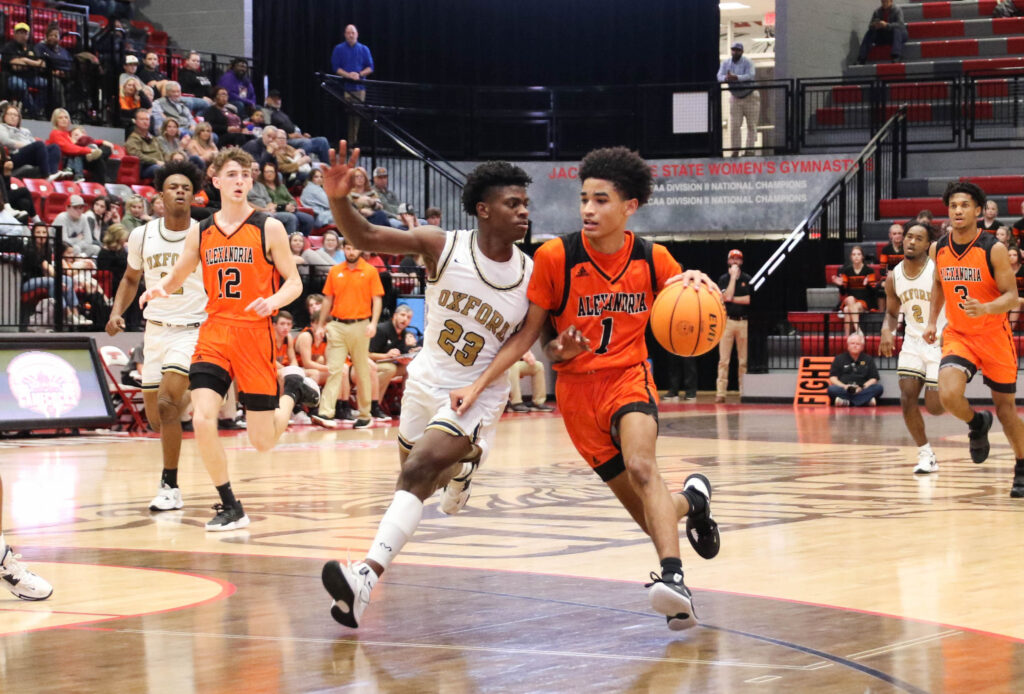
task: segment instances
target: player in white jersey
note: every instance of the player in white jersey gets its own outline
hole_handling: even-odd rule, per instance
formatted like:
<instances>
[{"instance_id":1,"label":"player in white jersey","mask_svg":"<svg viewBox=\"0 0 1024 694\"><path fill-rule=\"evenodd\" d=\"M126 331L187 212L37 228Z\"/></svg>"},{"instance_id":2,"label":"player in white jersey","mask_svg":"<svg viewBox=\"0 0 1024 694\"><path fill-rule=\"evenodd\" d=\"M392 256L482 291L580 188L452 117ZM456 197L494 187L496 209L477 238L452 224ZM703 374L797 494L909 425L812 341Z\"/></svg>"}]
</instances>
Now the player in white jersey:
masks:
<instances>
[{"instance_id":1,"label":"player in white jersey","mask_svg":"<svg viewBox=\"0 0 1024 694\"><path fill-rule=\"evenodd\" d=\"M343 140L323 182L337 226L356 248L389 253L417 253L423 257L428 277L424 347L408 367L399 436L401 470L393 500L382 519L365 560L344 566L333 560L323 567L322 580L333 601L330 613L340 624L357 628L374 585L416 530L422 516L423 502L442 486L441 510L455 514L468 500L471 474L491 446L495 426L503 411L509 389L507 379L501 379L466 412L458 415L450 406L449 391L473 382L523 320L528 308L526 291L533 262L514 245L527 234L529 213L526 189L531 179L522 169L502 161L479 164L467 178L462 197L464 210L478 219L478 231L446 231L431 225L404 230L372 225L350 204L351 174L358 160L359 148L346 163L346 144Z\"/></svg>"},{"instance_id":2,"label":"player in white jersey","mask_svg":"<svg viewBox=\"0 0 1024 694\"><path fill-rule=\"evenodd\" d=\"M184 396L189 384L189 370L201 323L205 320L207 298L202 280L201 268L197 267L178 291L168 297L151 300L144 309L146 323L142 377L145 412L151 427L160 433L163 462L163 471L159 489L149 506L151 511L181 510L183 502L177 479L178 462L182 439L181 418ZM196 223L190 217L192 199L201 182L201 173L187 161L165 165L158 170L154 183L165 204L165 216L133 229L128 239L128 268L118 288L106 330L111 337L125 328L122 314L135 299L140 280L144 276L147 287L155 287L175 264L184 247L186 235Z\"/></svg>"},{"instance_id":3,"label":"player in white jersey","mask_svg":"<svg viewBox=\"0 0 1024 694\"><path fill-rule=\"evenodd\" d=\"M885 281L886 303L886 314L883 322L879 352L883 356L891 356L894 348L894 336L899 313L903 312L905 329L903 344L899 354L898 369L903 415L908 430L919 448L918 461L914 469L915 474L927 474L939 470L936 458L927 438L924 422L918 404L922 386L926 387L924 404L930 414L939 415L944 412L938 393L938 375L942 349L938 343L928 344L922 337L929 320L931 297L934 284L935 262L929 257L930 231L922 224L912 224L904 233L904 259L890 272ZM944 312L938 317L937 324L940 335L945 323Z\"/></svg>"}]
</instances>

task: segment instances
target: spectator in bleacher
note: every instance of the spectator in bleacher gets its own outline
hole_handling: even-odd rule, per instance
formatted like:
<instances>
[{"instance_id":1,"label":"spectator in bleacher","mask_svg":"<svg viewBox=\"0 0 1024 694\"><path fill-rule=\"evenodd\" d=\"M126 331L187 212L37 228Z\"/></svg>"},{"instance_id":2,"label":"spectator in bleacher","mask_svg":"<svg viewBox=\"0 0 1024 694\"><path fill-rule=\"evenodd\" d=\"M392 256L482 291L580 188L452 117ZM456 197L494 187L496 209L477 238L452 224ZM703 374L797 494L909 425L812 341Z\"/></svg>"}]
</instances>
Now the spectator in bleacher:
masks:
<instances>
[{"instance_id":1,"label":"spectator in bleacher","mask_svg":"<svg viewBox=\"0 0 1024 694\"><path fill-rule=\"evenodd\" d=\"M140 165L140 179L151 179L159 168L163 166L165 162L164 153L156 137L152 136L150 131L151 115L149 111L141 108L135 112L133 120L134 128L125 143L125 149L128 155L138 157Z\"/></svg>"},{"instance_id":2,"label":"spectator in bleacher","mask_svg":"<svg viewBox=\"0 0 1024 694\"><path fill-rule=\"evenodd\" d=\"M998 205L995 201L990 199L986 203L982 216L979 220L979 228L994 233L999 227L1003 225L1001 221L997 219L998 213Z\"/></svg>"},{"instance_id":3,"label":"spectator in bleacher","mask_svg":"<svg viewBox=\"0 0 1024 694\"><path fill-rule=\"evenodd\" d=\"M1021 217L1012 224L1013 235L1019 239L1024 235L1024 216ZM1022 215L1024 215L1024 201L1023 200L1020 207Z\"/></svg>"},{"instance_id":4,"label":"spectator in bleacher","mask_svg":"<svg viewBox=\"0 0 1024 694\"><path fill-rule=\"evenodd\" d=\"M742 397L744 376L747 370L748 354L748 317L751 300L750 275L742 271L743 255L739 249L731 249L727 256L728 271L720 277L718 281L726 307L727 318L719 345L719 359L717 377L715 403L724 403L728 387L729 373L733 344L735 343L737 355L737 373L738 389Z\"/></svg>"},{"instance_id":5,"label":"spectator in bleacher","mask_svg":"<svg viewBox=\"0 0 1024 694\"><path fill-rule=\"evenodd\" d=\"M302 277L307 277L309 273L309 265L303 255L305 249L306 237L299 232L294 232L289 235L289 246L295 263Z\"/></svg>"},{"instance_id":6,"label":"spectator in bleacher","mask_svg":"<svg viewBox=\"0 0 1024 694\"><path fill-rule=\"evenodd\" d=\"M202 71L200 54L194 51L189 53L183 66L179 68L177 77L182 92L188 96L181 97L193 114L197 116L203 115L213 102L211 91L211 81Z\"/></svg>"},{"instance_id":7,"label":"spectator in bleacher","mask_svg":"<svg viewBox=\"0 0 1024 694\"><path fill-rule=\"evenodd\" d=\"M117 205L113 204L107 197L99 196L94 200L90 209L83 215L88 221L92 229L95 236L102 238L106 231L115 224L121 224L120 209Z\"/></svg>"},{"instance_id":8,"label":"spectator in bleacher","mask_svg":"<svg viewBox=\"0 0 1024 694\"><path fill-rule=\"evenodd\" d=\"M1011 328L1015 330L1021 314L1021 309L1024 309L1024 266L1021 262L1021 250L1015 245L1008 246L1008 255L1011 269L1014 273L1018 294L1018 310L1009 312L1009 317Z\"/></svg>"},{"instance_id":9,"label":"spectator in bleacher","mask_svg":"<svg viewBox=\"0 0 1024 694\"><path fill-rule=\"evenodd\" d=\"M267 124L264 111L256 108L247 119L243 121L243 126L246 131L258 138L262 137L262 133Z\"/></svg>"},{"instance_id":10,"label":"spectator in bleacher","mask_svg":"<svg viewBox=\"0 0 1024 694\"><path fill-rule=\"evenodd\" d=\"M369 184L369 180L366 171L361 167L357 167L352 174L352 189L349 195L349 200L356 209L374 225L390 226L390 219L384 211L382 204L376 192Z\"/></svg>"},{"instance_id":11,"label":"spectator in bleacher","mask_svg":"<svg viewBox=\"0 0 1024 694\"><path fill-rule=\"evenodd\" d=\"M313 218L305 213L298 213L294 200L283 185L279 184L276 162L268 161L261 165L253 161L253 185L248 194L248 201L255 208L272 216L283 224L289 234L300 230L303 236L308 236L312 229Z\"/></svg>"},{"instance_id":12,"label":"spectator in bleacher","mask_svg":"<svg viewBox=\"0 0 1024 694\"><path fill-rule=\"evenodd\" d=\"M58 108L53 111L50 120L53 127L46 143L58 146L63 157L65 166L72 171L76 180L83 180L85 171L89 171L91 180L105 185L107 179L106 164L113 152L113 144L107 141L97 141L90 138L81 126L73 126L68 111L62 108Z\"/></svg>"},{"instance_id":13,"label":"spectator in bleacher","mask_svg":"<svg viewBox=\"0 0 1024 694\"><path fill-rule=\"evenodd\" d=\"M828 393L835 407L854 407L875 406L883 391L874 359L864 352L865 338L861 333L852 333L846 337L847 349L834 357L830 370Z\"/></svg>"},{"instance_id":14,"label":"spectator in bleacher","mask_svg":"<svg viewBox=\"0 0 1024 694\"><path fill-rule=\"evenodd\" d=\"M274 158L282 174L286 177L288 185L300 185L307 179L313 167L311 157L302 150L291 146L284 131L275 128L274 140L268 145L267 153Z\"/></svg>"},{"instance_id":15,"label":"spectator in bleacher","mask_svg":"<svg viewBox=\"0 0 1024 694\"><path fill-rule=\"evenodd\" d=\"M369 358L376 363L377 370L378 390L382 397L386 391L391 380L397 377L406 378L406 360L401 359L411 351L405 338L405 334L413 316L413 310L406 304L399 304L393 312L390 320L379 322L376 327L376 332L369 344ZM376 417L373 408L371 403L371 414Z\"/></svg>"},{"instance_id":16,"label":"spectator in bleacher","mask_svg":"<svg viewBox=\"0 0 1024 694\"><path fill-rule=\"evenodd\" d=\"M875 287L877 283L877 278L873 269L864 263L864 254L860 245L852 247L849 258L850 262L842 267L838 274L832 278L832 282L842 290L843 296L841 300L841 309L843 313L845 334L848 335L852 332L860 332L860 313L870 310L870 306L874 303Z\"/></svg>"},{"instance_id":17,"label":"spectator in bleacher","mask_svg":"<svg viewBox=\"0 0 1024 694\"><path fill-rule=\"evenodd\" d=\"M97 270L110 272L111 282L109 286L116 290L127 269L128 254L126 248L129 232L120 224L112 224L102 236L102 247L97 256L96 261Z\"/></svg>"},{"instance_id":18,"label":"spectator in bleacher","mask_svg":"<svg viewBox=\"0 0 1024 694\"><path fill-rule=\"evenodd\" d=\"M554 408L546 404L547 392L545 365L537 360L531 351L526 351L521 359L509 368L508 375L510 386L510 392L508 409L517 413L523 413L532 411L543 412L552 412ZM524 403L521 388L520 379L531 376L532 382L531 398L529 402Z\"/></svg>"},{"instance_id":19,"label":"spectator in bleacher","mask_svg":"<svg viewBox=\"0 0 1024 694\"><path fill-rule=\"evenodd\" d=\"M212 137L213 132L211 125L207 122L203 122L196 125L194 135L186 145L185 151L188 155L197 157L205 163L199 169L204 170L210 163L218 152L218 148Z\"/></svg>"},{"instance_id":20,"label":"spectator in bleacher","mask_svg":"<svg viewBox=\"0 0 1024 694\"><path fill-rule=\"evenodd\" d=\"M933 213L927 209L923 209L917 213L914 222L919 224L923 224L928 228L934 229L935 226Z\"/></svg>"},{"instance_id":21,"label":"spectator in bleacher","mask_svg":"<svg viewBox=\"0 0 1024 694\"><path fill-rule=\"evenodd\" d=\"M13 104L8 103L2 107L2 123L0 123L0 145L8 149L15 170L25 166L37 167L40 176L51 181L69 179L74 176L70 170L62 170L60 166L61 154L60 147L54 144L48 145L34 137L28 129L21 126L22 118L20 110Z\"/></svg>"},{"instance_id":22,"label":"spectator in bleacher","mask_svg":"<svg viewBox=\"0 0 1024 694\"><path fill-rule=\"evenodd\" d=\"M20 22L14 26L13 39L1 48L3 70L7 73L7 92L22 102L30 118L41 118L45 113L47 101L46 95L47 81L44 72L47 66L44 59L36 55L34 51L28 44L30 28L28 24Z\"/></svg>"},{"instance_id":23,"label":"spectator in bleacher","mask_svg":"<svg viewBox=\"0 0 1024 694\"><path fill-rule=\"evenodd\" d=\"M186 134L182 135L177 120L170 118L163 122L159 130L160 134L156 141L164 154L164 162L169 161L172 154L180 153L201 171L206 166L205 162L199 157L187 154L186 147L192 138Z\"/></svg>"},{"instance_id":24,"label":"spectator in bleacher","mask_svg":"<svg viewBox=\"0 0 1024 694\"><path fill-rule=\"evenodd\" d=\"M123 71L119 76L119 88L124 86L125 82L132 78L139 79L140 91L146 94L146 96L152 100L155 96L152 88L147 87L138 75L140 65L138 57L128 53L124 58Z\"/></svg>"},{"instance_id":25,"label":"spectator in bleacher","mask_svg":"<svg viewBox=\"0 0 1024 694\"><path fill-rule=\"evenodd\" d=\"M60 28L56 22L51 22L46 29L45 40L36 44L34 48L35 55L45 61L51 84L57 105L64 106L66 102L66 87L71 79L74 66L74 59L68 50L60 44Z\"/></svg>"},{"instance_id":26,"label":"spectator in bleacher","mask_svg":"<svg viewBox=\"0 0 1024 694\"><path fill-rule=\"evenodd\" d=\"M119 104L120 116L118 121L119 125L126 128L130 126L134 120L136 112L143 111L148 113L152 105L152 101L145 93L141 82L136 77L131 77L122 84L120 89Z\"/></svg>"},{"instance_id":27,"label":"spectator in bleacher","mask_svg":"<svg viewBox=\"0 0 1024 694\"><path fill-rule=\"evenodd\" d=\"M322 246L320 250L330 258L332 259L332 264L336 264L341 262L346 258L342 247L340 234L332 230L328 230L324 232L322 239Z\"/></svg>"},{"instance_id":28,"label":"spectator in bleacher","mask_svg":"<svg viewBox=\"0 0 1024 694\"><path fill-rule=\"evenodd\" d=\"M868 29L862 41L858 56L857 63L863 65L867 59L869 52L874 45L891 45L890 56L893 63L901 60L904 46L908 35L902 9L895 6L893 0L881 0L881 5L873 12Z\"/></svg>"},{"instance_id":29,"label":"spectator in bleacher","mask_svg":"<svg viewBox=\"0 0 1024 694\"><path fill-rule=\"evenodd\" d=\"M63 230L63 238L72 248L76 257L96 257L101 247L101 237L97 230L84 215L87 207L83 198L78 195L71 195L68 199L68 205L65 211L57 215L53 222L53 226L61 226Z\"/></svg>"},{"instance_id":30,"label":"spectator in bleacher","mask_svg":"<svg viewBox=\"0 0 1024 694\"><path fill-rule=\"evenodd\" d=\"M241 148L253 157L254 161L262 162L274 157L268 153L268 148L274 141L277 130L274 126L265 126L259 137L254 136L250 136L249 140Z\"/></svg>"},{"instance_id":31,"label":"spectator in bleacher","mask_svg":"<svg viewBox=\"0 0 1024 694\"><path fill-rule=\"evenodd\" d=\"M301 253L308 266L315 267L331 267L338 262L335 257L335 253L340 247L339 236L332 230L326 230L322 236L323 247L315 249L313 248L307 248ZM332 250L327 250L328 244Z\"/></svg>"},{"instance_id":32,"label":"spectator in bleacher","mask_svg":"<svg viewBox=\"0 0 1024 694\"><path fill-rule=\"evenodd\" d=\"M1002 243L1008 247L1012 246L1017 246L1010 227L1003 225L997 228L995 232L996 240Z\"/></svg>"},{"instance_id":33,"label":"spectator in bleacher","mask_svg":"<svg viewBox=\"0 0 1024 694\"><path fill-rule=\"evenodd\" d=\"M206 112L204 116L218 138L219 147L236 146L243 146L252 140L253 136L243 131L242 121L237 112L229 107L227 89L222 86L218 86L213 90L214 102Z\"/></svg>"},{"instance_id":34,"label":"spectator in bleacher","mask_svg":"<svg viewBox=\"0 0 1024 694\"><path fill-rule=\"evenodd\" d=\"M122 221L123 226L130 232L137 227L145 224L151 219L147 212L145 199L140 195L133 195L125 202L126 212Z\"/></svg>"},{"instance_id":35,"label":"spectator in bleacher","mask_svg":"<svg viewBox=\"0 0 1024 694\"><path fill-rule=\"evenodd\" d=\"M442 213L440 209L436 207L428 207L425 212L425 220L427 225L440 227L442 215Z\"/></svg>"},{"instance_id":36,"label":"spectator in bleacher","mask_svg":"<svg viewBox=\"0 0 1024 694\"><path fill-rule=\"evenodd\" d=\"M359 82L374 71L374 64L369 48L358 41L358 31L355 25L347 25L344 32L345 41L336 45L332 51L331 68L334 74L354 80L344 85L345 99L351 102L355 101L366 102L366 87ZM351 114L348 119L348 143L350 148L358 145L360 118Z\"/></svg>"},{"instance_id":37,"label":"spectator in bleacher","mask_svg":"<svg viewBox=\"0 0 1024 694\"><path fill-rule=\"evenodd\" d=\"M169 80L164 83L163 91L164 95L153 102L153 109L154 127L159 129L164 121L169 118L173 118L178 124L182 136L191 135L195 124L195 119L190 109L181 96L181 88L179 82Z\"/></svg>"},{"instance_id":38,"label":"spectator in bleacher","mask_svg":"<svg viewBox=\"0 0 1024 694\"><path fill-rule=\"evenodd\" d=\"M321 163L329 164L329 152L330 146L328 140L324 137L313 137L308 133L301 130L281 108L282 102L279 90L271 89L265 101L265 109L269 115L268 125L272 125L284 131L291 145L296 148L316 156Z\"/></svg>"},{"instance_id":39,"label":"spectator in bleacher","mask_svg":"<svg viewBox=\"0 0 1024 694\"><path fill-rule=\"evenodd\" d=\"M389 176L388 171L385 167L381 166L373 170L373 185L372 189L380 203L384 212L388 217L389 223L392 227L403 228L405 225L401 223L399 207L401 203L398 199L396 194L388 188L389 182Z\"/></svg>"},{"instance_id":40,"label":"spectator in bleacher","mask_svg":"<svg viewBox=\"0 0 1024 694\"><path fill-rule=\"evenodd\" d=\"M150 212L150 220L162 218L165 216L166 210L164 199L161 195L154 195L149 202Z\"/></svg>"},{"instance_id":41,"label":"spectator in bleacher","mask_svg":"<svg viewBox=\"0 0 1024 694\"><path fill-rule=\"evenodd\" d=\"M164 93L165 86L168 81L167 75L160 71L159 56L154 52L146 52L142 65L139 65L137 75L141 81L153 91L154 98L159 97Z\"/></svg>"},{"instance_id":42,"label":"spectator in bleacher","mask_svg":"<svg viewBox=\"0 0 1024 694\"><path fill-rule=\"evenodd\" d=\"M760 115L760 95L757 90L743 84L755 80L755 69L751 61L743 56L744 48L743 44L737 41L731 45L731 57L721 63L717 76L718 82L728 85L730 97L730 144L734 156L740 156L745 153L741 149L741 128L745 119L747 131L745 154L752 155L756 144L757 131Z\"/></svg>"},{"instance_id":43,"label":"spectator in bleacher","mask_svg":"<svg viewBox=\"0 0 1024 694\"><path fill-rule=\"evenodd\" d=\"M54 297L56 289L54 255L50 242L48 225L41 223L32 226L33 243L26 245L23 252L21 265L22 281L21 289L23 294L32 292L38 289L45 289L49 297ZM64 280L62 290L66 314L72 325L91 325L92 321L79 314L79 302L74 290L73 282Z\"/></svg>"},{"instance_id":44,"label":"spectator in bleacher","mask_svg":"<svg viewBox=\"0 0 1024 694\"><path fill-rule=\"evenodd\" d=\"M881 272L882 276L878 278L876 289L877 309L884 312L886 305L886 292L884 284L884 279L904 258L903 244L904 228L900 223L893 223L888 230L889 242L883 247L879 253L878 261L881 266Z\"/></svg>"},{"instance_id":45,"label":"spectator in bleacher","mask_svg":"<svg viewBox=\"0 0 1024 694\"><path fill-rule=\"evenodd\" d=\"M238 57L231 61L229 70L224 73L218 82L219 86L227 89L229 102L234 106L238 115L248 115L256 108L255 95L255 90L251 81L248 76L248 67L246 59Z\"/></svg>"},{"instance_id":46,"label":"spectator in bleacher","mask_svg":"<svg viewBox=\"0 0 1024 694\"><path fill-rule=\"evenodd\" d=\"M302 206L312 209L315 215L316 226L321 227L335 224L326 195L323 189L323 173L318 167L311 171L310 177L302 189L299 200Z\"/></svg>"}]
</instances>

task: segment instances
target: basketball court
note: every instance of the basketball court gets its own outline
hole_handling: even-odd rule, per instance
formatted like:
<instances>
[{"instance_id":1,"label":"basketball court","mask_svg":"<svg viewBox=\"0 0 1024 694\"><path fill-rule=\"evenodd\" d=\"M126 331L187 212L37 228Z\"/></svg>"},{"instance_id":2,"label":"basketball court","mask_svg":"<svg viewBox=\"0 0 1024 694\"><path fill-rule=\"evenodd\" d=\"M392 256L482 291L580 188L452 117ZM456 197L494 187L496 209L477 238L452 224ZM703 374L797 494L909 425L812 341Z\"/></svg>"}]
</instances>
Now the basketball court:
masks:
<instances>
[{"instance_id":1,"label":"basketball court","mask_svg":"<svg viewBox=\"0 0 1024 694\"><path fill-rule=\"evenodd\" d=\"M474 478L474 492L465 511L452 518L438 512L436 495L428 501L420 529L378 586L358 631L334 623L319 576L324 560L361 558L391 497L398 464L394 426L362 431L292 428L272 454L257 454L242 435L226 439L234 486L253 523L245 530L216 534L202 530L216 497L190 438L183 446L180 478L186 509L154 516L146 509L160 476L159 440L102 436L0 441L0 469L6 490L6 538L55 589L52 599L31 604L0 593L0 674L5 692L566 692L583 687L626 692L1008 692L1024 690L1024 605L1017 595L1024 546L1024 501L1008 498L1014 457L1003 435L994 431L991 458L980 467L968 461L966 428L950 416L926 419L941 472L922 478L911 473L917 454L895 406L860 411L703 403L663 406L658 453L662 472L673 487L697 469L714 483L713 510L722 530L722 551L714 561L701 560L683 540L683 562L701 626L673 633L648 606L643 581L658 564L653 548L607 489L577 456L557 415L506 415L494 453Z\"/></svg>"}]
</instances>

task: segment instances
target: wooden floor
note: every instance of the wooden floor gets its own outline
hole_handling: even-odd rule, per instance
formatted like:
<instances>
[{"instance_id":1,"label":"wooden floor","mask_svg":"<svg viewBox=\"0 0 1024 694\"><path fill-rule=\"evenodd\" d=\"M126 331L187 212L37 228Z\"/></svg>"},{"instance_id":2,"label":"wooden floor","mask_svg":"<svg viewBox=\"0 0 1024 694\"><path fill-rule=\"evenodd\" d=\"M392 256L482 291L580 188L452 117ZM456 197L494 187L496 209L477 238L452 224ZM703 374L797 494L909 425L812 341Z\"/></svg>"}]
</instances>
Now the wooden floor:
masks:
<instances>
[{"instance_id":1,"label":"wooden floor","mask_svg":"<svg viewBox=\"0 0 1024 694\"><path fill-rule=\"evenodd\" d=\"M394 427L332 432L297 426L271 454L257 454L243 436L226 439L236 491L253 522L247 529L219 535L203 532L216 498L191 439L184 444L180 480L187 508L156 516L145 508L159 480L159 441L105 437L0 441L0 473L5 481L5 537L56 590L51 600L31 604L0 593L0 692L446 692L787 692L1024 692L1024 604L1018 588L1024 566L1024 501L1008 498L1014 457L1003 435L995 432L991 459L980 467L969 463L966 427L949 416L926 419L942 470L924 479L911 474L916 454L896 407L865 411L794 410L791 406L664 405L658 451L662 474L676 488L692 470L707 473L714 485L713 510L722 530L722 551L714 561L701 560L683 539L683 564L702 625L687 632L670 632L648 606L643 583L658 564L650 543L572 449L558 415L513 415L502 421L496 450L474 479L474 494L463 514L445 518L430 499L418 532L376 590L359 631L335 624L318 576L324 559L361 558L391 497L398 463Z\"/></svg>"}]
</instances>

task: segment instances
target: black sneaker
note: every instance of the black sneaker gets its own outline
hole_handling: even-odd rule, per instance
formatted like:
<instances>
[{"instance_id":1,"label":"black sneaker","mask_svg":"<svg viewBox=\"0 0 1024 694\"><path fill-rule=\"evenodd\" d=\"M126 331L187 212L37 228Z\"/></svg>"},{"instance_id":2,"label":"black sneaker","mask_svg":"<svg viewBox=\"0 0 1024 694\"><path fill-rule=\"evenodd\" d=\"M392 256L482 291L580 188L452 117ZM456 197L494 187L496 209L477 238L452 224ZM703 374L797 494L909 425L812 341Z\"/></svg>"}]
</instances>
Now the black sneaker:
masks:
<instances>
[{"instance_id":1,"label":"black sneaker","mask_svg":"<svg viewBox=\"0 0 1024 694\"><path fill-rule=\"evenodd\" d=\"M287 373L284 379L284 387L283 392L290 394L295 393L294 397L296 404L306 406L314 410L318 405L320 397L320 389L314 380L303 373L299 367L294 367L299 373Z\"/></svg>"},{"instance_id":2,"label":"black sneaker","mask_svg":"<svg viewBox=\"0 0 1024 694\"><path fill-rule=\"evenodd\" d=\"M517 413L527 413L531 409L521 402L519 403L515 403L510 406L511 411Z\"/></svg>"},{"instance_id":3,"label":"black sneaker","mask_svg":"<svg viewBox=\"0 0 1024 694\"><path fill-rule=\"evenodd\" d=\"M388 422L392 421L392 417L384 413L379 405L371 408L371 418L377 421Z\"/></svg>"},{"instance_id":4,"label":"black sneaker","mask_svg":"<svg viewBox=\"0 0 1024 694\"><path fill-rule=\"evenodd\" d=\"M340 421L354 421L356 417L353 413L350 406L346 403L338 408L337 407L336 418Z\"/></svg>"},{"instance_id":5,"label":"black sneaker","mask_svg":"<svg viewBox=\"0 0 1024 694\"><path fill-rule=\"evenodd\" d=\"M542 412L549 413L554 411L554 407L550 406L545 403L539 403L532 401L526 404L530 411L538 412Z\"/></svg>"},{"instance_id":6,"label":"black sneaker","mask_svg":"<svg viewBox=\"0 0 1024 694\"><path fill-rule=\"evenodd\" d=\"M360 418L355 420L353 424L353 429L364 429L372 427L373 423L371 419L367 418Z\"/></svg>"},{"instance_id":7,"label":"black sneaker","mask_svg":"<svg viewBox=\"0 0 1024 694\"><path fill-rule=\"evenodd\" d=\"M990 450L990 446L988 438L988 433L993 423L993 416L991 412L987 410L983 410L979 412L983 420L980 428L969 430L969 449L972 461L976 464L983 463L988 457Z\"/></svg>"},{"instance_id":8,"label":"black sneaker","mask_svg":"<svg viewBox=\"0 0 1024 694\"><path fill-rule=\"evenodd\" d=\"M693 607L692 595L690 591L685 585L682 573L674 574L671 580L666 580L654 572L650 572L652 582L644 585L649 591L650 604L654 610L666 616L667 624L670 630L678 631L690 628L697 625L697 620Z\"/></svg>"},{"instance_id":9,"label":"black sneaker","mask_svg":"<svg viewBox=\"0 0 1024 694\"><path fill-rule=\"evenodd\" d=\"M1016 464L1013 482L1010 494L1010 498L1024 498L1024 465Z\"/></svg>"},{"instance_id":10,"label":"black sneaker","mask_svg":"<svg viewBox=\"0 0 1024 694\"><path fill-rule=\"evenodd\" d=\"M698 514L690 513L686 519L686 535L693 549L702 557L706 559L714 558L720 550L720 536L716 521L713 520L710 509L711 485L708 479L702 474L694 473L687 477L684 483L684 490L698 493L705 497L705 507L703 512Z\"/></svg>"},{"instance_id":11,"label":"black sneaker","mask_svg":"<svg viewBox=\"0 0 1024 694\"><path fill-rule=\"evenodd\" d=\"M213 519L205 524L206 531L225 531L237 529L245 527L249 525L249 519L245 513L240 501L236 501L233 507L227 507L219 503L212 506L217 513Z\"/></svg>"}]
</instances>

